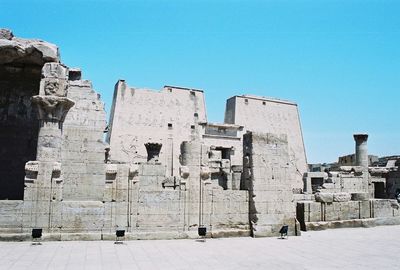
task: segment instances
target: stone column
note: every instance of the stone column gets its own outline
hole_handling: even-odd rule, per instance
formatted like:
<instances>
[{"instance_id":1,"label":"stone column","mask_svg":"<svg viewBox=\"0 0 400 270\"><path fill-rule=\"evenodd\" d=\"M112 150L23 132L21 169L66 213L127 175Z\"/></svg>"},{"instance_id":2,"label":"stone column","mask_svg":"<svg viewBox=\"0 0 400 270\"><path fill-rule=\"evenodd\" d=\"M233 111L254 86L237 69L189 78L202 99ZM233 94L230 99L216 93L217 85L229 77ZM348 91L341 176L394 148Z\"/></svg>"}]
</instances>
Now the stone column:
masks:
<instances>
[{"instance_id":1,"label":"stone column","mask_svg":"<svg viewBox=\"0 0 400 270\"><path fill-rule=\"evenodd\" d=\"M356 144L355 148L356 166L361 166L367 169L369 165L368 150L367 146L368 134L354 134L354 137Z\"/></svg>"},{"instance_id":2,"label":"stone column","mask_svg":"<svg viewBox=\"0 0 400 270\"><path fill-rule=\"evenodd\" d=\"M58 63L46 63L42 69L42 79L40 85L40 90L38 95L32 97L32 102L37 105L40 123L40 128L38 138L37 157L37 161L60 161L60 154L62 139L62 125L69 110L75 103L67 97L68 85L68 68Z\"/></svg>"},{"instance_id":3,"label":"stone column","mask_svg":"<svg viewBox=\"0 0 400 270\"><path fill-rule=\"evenodd\" d=\"M194 231L200 226L205 226L211 223L210 218L211 214L211 201L209 192L206 187L207 181L210 177L210 172L209 167L203 165L203 157L206 153L205 146L197 141L184 141L181 145L181 169L181 175L183 171L187 172L186 179L187 177L185 204L185 228L193 235L198 233Z\"/></svg>"},{"instance_id":4,"label":"stone column","mask_svg":"<svg viewBox=\"0 0 400 270\"><path fill-rule=\"evenodd\" d=\"M37 105L40 123L40 128L38 138L37 156L36 161L55 161L59 162L61 157L62 131L62 125L66 115L70 108L74 105L73 101L65 97L36 95L32 97L32 102Z\"/></svg>"},{"instance_id":5,"label":"stone column","mask_svg":"<svg viewBox=\"0 0 400 270\"><path fill-rule=\"evenodd\" d=\"M46 63L42 70L42 79L40 85L39 95L32 96L32 103L36 105L38 110L38 117L40 125L39 130L36 161L29 161L26 166L27 175L25 179L24 206L23 218L24 226L28 231L31 228L43 228L45 233L59 232L61 225L62 179L61 149L62 143L62 129L63 123L68 112L75 102L67 98L68 82L68 68L58 63Z\"/></svg>"}]
</instances>

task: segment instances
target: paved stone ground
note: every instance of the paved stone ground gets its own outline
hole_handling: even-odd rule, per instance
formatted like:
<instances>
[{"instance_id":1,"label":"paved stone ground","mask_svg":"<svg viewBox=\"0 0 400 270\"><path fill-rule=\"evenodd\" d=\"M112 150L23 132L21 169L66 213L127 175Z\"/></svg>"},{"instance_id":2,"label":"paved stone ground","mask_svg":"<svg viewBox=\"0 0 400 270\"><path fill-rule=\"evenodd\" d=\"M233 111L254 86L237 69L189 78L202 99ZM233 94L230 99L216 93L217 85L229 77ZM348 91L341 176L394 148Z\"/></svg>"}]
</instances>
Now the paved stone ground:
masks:
<instances>
[{"instance_id":1,"label":"paved stone ground","mask_svg":"<svg viewBox=\"0 0 400 270\"><path fill-rule=\"evenodd\" d=\"M288 241L275 238L245 238L209 239L204 242L189 240L131 241L119 246L110 241L76 242L45 242L40 246L33 246L28 242L0 242L0 269L103 269L107 270L116 269L231 269L354 269L400 269L399 262L400 240L400 226L390 226L386 227L342 229L303 233L302 237L289 237Z\"/></svg>"}]
</instances>

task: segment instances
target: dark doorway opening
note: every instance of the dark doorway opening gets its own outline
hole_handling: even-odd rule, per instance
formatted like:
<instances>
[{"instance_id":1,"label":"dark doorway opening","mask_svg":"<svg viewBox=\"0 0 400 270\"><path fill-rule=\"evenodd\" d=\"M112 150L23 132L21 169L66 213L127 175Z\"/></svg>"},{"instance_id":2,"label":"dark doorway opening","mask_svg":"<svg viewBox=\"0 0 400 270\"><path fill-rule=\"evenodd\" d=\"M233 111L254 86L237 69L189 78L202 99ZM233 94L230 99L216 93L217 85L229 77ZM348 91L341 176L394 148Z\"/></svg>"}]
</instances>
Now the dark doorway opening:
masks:
<instances>
[{"instance_id":1,"label":"dark doorway opening","mask_svg":"<svg viewBox=\"0 0 400 270\"><path fill-rule=\"evenodd\" d=\"M31 105L31 97L38 94L41 76L41 66L35 65L0 65L0 167L0 200L23 200L24 192L25 162L36 159L36 154L38 131L37 109Z\"/></svg>"},{"instance_id":2,"label":"dark doorway opening","mask_svg":"<svg viewBox=\"0 0 400 270\"><path fill-rule=\"evenodd\" d=\"M314 177L312 178L311 179L311 183L312 191L313 193L317 192L318 189L322 188L322 187L324 183L324 178Z\"/></svg>"},{"instance_id":3,"label":"dark doorway opening","mask_svg":"<svg viewBox=\"0 0 400 270\"><path fill-rule=\"evenodd\" d=\"M229 159L230 161L231 153L231 148L220 147L216 147L215 149L221 152L221 158L224 159Z\"/></svg>"},{"instance_id":4,"label":"dark doorway opening","mask_svg":"<svg viewBox=\"0 0 400 270\"><path fill-rule=\"evenodd\" d=\"M385 194L385 186L383 182L375 182L374 185L374 197L380 199L384 199L386 197Z\"/></svg>"}]
</instances>

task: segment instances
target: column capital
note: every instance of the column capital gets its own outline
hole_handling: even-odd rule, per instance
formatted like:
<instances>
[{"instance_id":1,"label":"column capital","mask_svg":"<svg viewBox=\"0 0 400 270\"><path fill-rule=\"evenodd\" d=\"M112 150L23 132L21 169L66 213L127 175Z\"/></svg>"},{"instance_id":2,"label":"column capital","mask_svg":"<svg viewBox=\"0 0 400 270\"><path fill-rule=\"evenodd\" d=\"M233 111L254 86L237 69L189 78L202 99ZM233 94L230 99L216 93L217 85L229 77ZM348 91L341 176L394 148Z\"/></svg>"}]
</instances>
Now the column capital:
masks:
<instances>
[{"instance_id":1,"label":"column capital","mask_svg":"<svg viewBox=\"0 0 400 270\"><path fill-rule=\"evenodd\" d=\"M159 156L162 146L162 144L160 143L155 143L149 142L144 144L148 154L147 161L150 162L157 163L159 160Z\"/></svg>"},{"instance_id":2,"label":"column capital","mask_svg":"<svg viewBox=\"0 0 400 270\"><path fill-rule=\"evenodd\" d=\"M32 103L36 104L38 109L39 116L39 120L44 121L57 122L61 123L64 122L66 115L70 109L76 103L72 100L66 97L52 96L47 96L37 95L32 97Z\"/></svg>"},{"instance_id":3,"label":"column capital","mask_svg":"<svg viewBox=\"0 0 400 270\"><path fill-rule=\"evenodd\" d=\"M363 142L368 140L368 136L370 135L367 134L354 134L353 136L356 142L357 141Z\"/></svg>"}]
</instances>

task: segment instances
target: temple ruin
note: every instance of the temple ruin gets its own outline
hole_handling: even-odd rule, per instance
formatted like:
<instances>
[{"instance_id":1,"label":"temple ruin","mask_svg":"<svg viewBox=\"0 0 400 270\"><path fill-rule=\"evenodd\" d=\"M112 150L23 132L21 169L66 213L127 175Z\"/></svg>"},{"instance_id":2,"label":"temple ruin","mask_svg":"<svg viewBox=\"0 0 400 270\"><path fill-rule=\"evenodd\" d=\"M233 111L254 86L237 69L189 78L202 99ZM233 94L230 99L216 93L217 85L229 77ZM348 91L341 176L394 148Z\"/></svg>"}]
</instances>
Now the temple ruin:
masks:
<instances>
[{"instance_id":1,"label":"temple ruin","mask_svg":"<svg viewBox=\"0 0 400 270\"><path fill-rule=\"evenodd\" d=\"M355 134L355 164L338 167L336 171L309 172L297 103L278 99L247 95L238 95L227 99L224 123L208 122L203 90L166 85L159 91L131 87L122 79L115 84L113 101L108 124L103 102L89 80L83 80L81 69L68 67L61 62L58 47L42 40L16 38L10 30L0 29L0 141L2 145L0 159L0 240L30 240L32 228L42 229L44 240L114 240L116 230L125 230L127 239L197 238L199 228L206 228L207 237L244 236L277 236L281 227L288 224L290 235L300 235L300 230L331 228L349 226L371 226L385 224L400 224L400 209L395 197L400 189L400 174L397 166L371 167L369 163L366 134Z\"/></svg>"}]
</instances>

